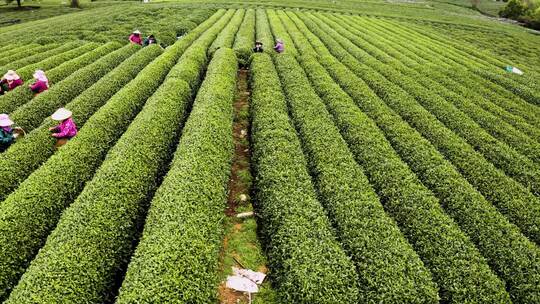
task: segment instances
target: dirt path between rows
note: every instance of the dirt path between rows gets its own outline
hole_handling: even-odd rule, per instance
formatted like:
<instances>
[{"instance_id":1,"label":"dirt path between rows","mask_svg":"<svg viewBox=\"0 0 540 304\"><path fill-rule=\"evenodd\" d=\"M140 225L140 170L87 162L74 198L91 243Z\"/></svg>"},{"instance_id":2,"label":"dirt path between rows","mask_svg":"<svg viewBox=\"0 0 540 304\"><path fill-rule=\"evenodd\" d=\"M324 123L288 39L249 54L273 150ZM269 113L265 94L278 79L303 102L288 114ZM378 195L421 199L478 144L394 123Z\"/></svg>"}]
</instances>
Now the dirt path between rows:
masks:
<instances>
[{"instance_id":1,"label":"dirt path between rows","mask_svg":"<svg viewBox=\"0 0 540 304\"><path fill-rule=\"evenodd\" d=\"M251 156L249 130L249 108L250 94L248 82L249 70L239 69L237 80L237 92L234 104L234 118L233 133L235 148L229 185L229 192L228 203L225 213L227 217L226 222L226 234L223 241L223 247L221 259L220 272L219 301L223 304L249 303L248 295L241 292L235 291L226 287L225 282L227 276L232 274L231 267L244 267L259 271L266 272L264 257L256 236L256 222L254 218L238 219L236 215L242 212L249 212L253 210L250 199L252 176L250 164ZM252 295L252 299L257 296Z\"/></svg>"}]
</instances>

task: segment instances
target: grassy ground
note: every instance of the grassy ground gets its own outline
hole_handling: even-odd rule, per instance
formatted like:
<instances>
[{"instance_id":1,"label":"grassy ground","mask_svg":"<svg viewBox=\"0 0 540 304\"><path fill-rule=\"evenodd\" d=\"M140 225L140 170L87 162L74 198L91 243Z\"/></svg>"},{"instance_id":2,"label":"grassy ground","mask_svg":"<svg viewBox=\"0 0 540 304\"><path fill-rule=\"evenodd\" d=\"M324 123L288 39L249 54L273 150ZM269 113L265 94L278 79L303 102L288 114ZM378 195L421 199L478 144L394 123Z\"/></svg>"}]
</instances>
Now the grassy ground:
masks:
<instances>
[{"instance_id":1,"label":"grassy ground","mask_svg":"<svg viewBox=\"0 0 540 304\"><path fill-rule=\"evenodd\" d=\"M68 0L59 1L46 0L44 1L24 1L22 4L22 9L18 8L15 1L8 5L7 6L3 0L0 4L0 27L42 19L67 14L79 12L82 10L81 9L71 8L70 9ZM91 2L87 0L80 1L82 9L88 9L104 6L116 5L119 2Z\"/></svg>"}]
</instances>

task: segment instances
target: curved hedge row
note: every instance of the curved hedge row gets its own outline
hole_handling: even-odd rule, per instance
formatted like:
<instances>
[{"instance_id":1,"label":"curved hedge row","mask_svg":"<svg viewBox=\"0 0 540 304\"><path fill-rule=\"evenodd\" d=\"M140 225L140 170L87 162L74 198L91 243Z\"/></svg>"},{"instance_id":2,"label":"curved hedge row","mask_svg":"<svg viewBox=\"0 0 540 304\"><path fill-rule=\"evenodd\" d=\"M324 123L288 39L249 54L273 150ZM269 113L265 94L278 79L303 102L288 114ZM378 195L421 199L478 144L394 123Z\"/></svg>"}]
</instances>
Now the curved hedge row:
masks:
<instances>
[{"instance_id":1,"label":"curved hedge row","mask_svg":"<svg viewBox=\"0 0 540 304\"><path fill-rule=\"evenodd\" d=\"M540 158L540 145L530 139L519 143L509 140L521 150L523 154L530 151L525 157L514 149L494 138L471 119L453 105L441 97L447 89L428 79L429 71L426 76L415 73L410 76L396 71L403 70L394 64L384 65L366 55L362 50L356 57L363 57L363 63L373 68L387 79L407 92L411 97L402 94L401 101L407 100L415 104L419 102L426 110L416 107L426 118L430 112L438 121L432 119L431 123L441 128L446 127L465 140L477 151L481 153L484 157L535 194L540 194L540 165L533 163ZM504 124L497 123L495 118L496 125L490 125L491 129L509 134L505 137L512 135L513 128L506 129ZM489 170L490 164L483 160L482 171L493 173L494 169ZM514 131L514 139L521 134ZM366 42L361 42L364 47ZM424 82L424 86L418 84ZM460 98L454 96L454 100ZM338 25L333 22L332 26ZM474 150L469 148L470 153ZM414 102L412 96L417 100ZM509 180L508 184L514 182ZM434 93L438 92L441 96Z\"/></svg>"},{"instance_id":2,"label":"curved hedge row","mask_svg":"<svg viewBox=\"0 0 540 304\"><path fill-rule=\"evenodd\" d=\"M360 77L389 105L431 142L442 154L446 156L467 180L481 191L503 213L529 237L536 242L540 242L540 203L537 198L521 185L498 170L463 140L447 129L429 113L408 96L401 89L367 66L360 63L350 55L341 59L350 69ZM339 44L332 44L331 52L349 55ZM340 38L339 34L325 27L326 31L334 37ZM323 40L336 42L327 33Z\"/></svg>"},{"instance_id":3,"label":"curved hedge row","mask_svg":"<svg viewBox=\"0 0 540 304\"><path fill-rule=\"evenodd\" d=\"M482 141L486 141L486 131L533 161L540 162L540 143L527 136L493 114L476 104L484 102L483 97L465 88L458 82L432 69L430 65L415 61L407 56L415 56L403 48L396 49L396 44L389 41L383 37L384 33L372 29L362 23L361 30L348 26L347 30L356 37L360 37L362 41L356 40L356 44L377 59L390 55L393 59L389 61L390 66L405 75L411 77L425 88L429 88L428 92L420 92L421 95L426 96L434 102L444 104L439 97L443 98L459 109L462 113L457 112L455 108L446 106L443 119L438 115L439 119L447 125L450 126L456 123L460 124L457 133L464 132L469 132L482 137ZM344 22L348 25L346 18L334 18L330 15L324 15L337 23ZM478 130L478 126L471 125L472 121L463 116L465 114L485 130ZM466 79L466 75L462 74L453 79ZM467 131L463 130L465 124L469 126ZM430 97L433 93L440 96ZM473 135L465 134L464 138ZM416 91L413 87L409 92ZM409 86L414 83L408 82ZM455 118L446 117L451 115Z\"/></svg>"},{"instance_id":4,"label":"curved hedge row","mask_svg":"<svg viewBox=\"0 0 540 304\"><path fill-rule=\"evenodd\" d=\"M0 71L10 69L10 63L18 60L22 60L26 57L32 56L36 54L56 48L61 45L57 43L52 44L44 45L38 45L32 44L28 46L22 46L16 50L12 50L12 54L5 57L0 58L0 66L9 65L0 69Z\"/></svg>"},{"instance_id":5,"label":"curved hedge row","mask_svg":"<svg viewBox=\"0 0 540 304\"><path fill-rule=\"evenodd\" d=\"M476 85L469 89L481 92L483 96L488 96L489 100L501 106L510 112L521 116L525 118L536 126L540 128L540 108L525 101L497 84L477 75L477 70L467 71L467 77L469 81L463 84L468 85L475 83ZM443 72L447 72L451 71L455 68L463 69L463 67L456 62L449 59L448 56L441 56L439 50L433 48L433 39L426 39L426 37L410 31L400 25L393 26L389 26L389 21L381 23L374 20L373 24L378 24L388 30L400 35L407 35L408 39L415 42L416 49L424 50L437 57L443 62L447 62L448 66L453 68L443 70ZM469 61L469 57L465 57L463 61Z\"/></svg>"},{"instance_id":6,"label":"curved hedge row","mask_svg":"<svg viewBox=\"0 0 540 304\"><path fill-rule=\"evenodd\" d=\"M22 50L38 46L38 44L32 43L22 45L13 43L14 44L8 44L4 46L0 47L0 57L4 58L12 55L21 51Z\"/></svg>"},{"instance_id":7,"label":"curved hedge row","mask_svg":"<svg viewBox=\"0 0 540 304\"><path fill-rule=\"evenodd\" d=\"M356 72L372 82L372 86L378 86L377 93L387 95L391 101L397 100L401 103L407 103L406 115L423 116L425 121L429 120L432 129L438 128L454 141L466 146L461 137L470 144L469 153L474 154L473 148L479 152L489 161L534 193L540 196L540 165L521 155L511 148L495 139L463 113L432 91L438 89L433 85L423 87L416 82L426 76L420 75L410 77L396 71L395 66L381 63L359 47L365 48L370 47L363 41L359 40L357 35L350 32L337 23L319 14L313 15L320 20L325 28L331 27L332 31L326 32L337 33L333 37L356 58L362 60L361 71L357 68ZM477 160L483 172L496 173L490 164L485 161ZM366 76L365 66L375 73L370 76ZM390 88L395 88L395 92L388 92ZM414 125L419 123L410 121Z\"/></svg>"},{"instance_id":8,"label":"curved hedge row","mask_svg":"<svg viewBox=\"0 0 540 304\"><path fill-rule=\"evenodd\" d=\"M254 9L247 9L244 19L236 35L233 46L240 64L245 65L249 64L249 59L252 53L252 48L254 47L255 39L255 13Z\"/></svg>"},{"instance_id":9,"label":"curved hedge row","mask_svg":"<svg viewBox=\"0 0 540 304\"><path fill-rule=\"evenodd\" d=\"M18 70L20 69L47 59L57 54L66 52L82 46L85 44L81 41L74 41L64 44L60 45L56 47L49 49L42 50L34 55L28 56L18 60L9 62L5 68L0 67L0 71L11 69L12 70ZM30 76L22 79L24 80L29 80ZM42 70L45 68L41 68Z\"/></svg>"},{"instance_id":10,"label":"curved hedge row","mask_svg":"<svg viewBox=\"0 0 540 304\"><path fill-rule=\"evenodd\" d=\"M191 87L193 94L195 94L203 76L203 72L200 68L201 65L206 66L208 60L207 55L207 51L209 47L215 40L222 30L226 27L234 13L234 10L229 10L219 21L215 22L215 25L207 31L187 49L185 53L179 61L179 64L172 68L167 77L180 78L187 82Z\"/></svg>"},{"instance_id":11,"label":"curved hedge row","mask_svg":"<svg viewBox=\"0 0 540 304\"><path fill-rule=\"evenodd\" d=\"M65 106L73 112L73 117L79 129L81 129L89 118L94 113L119 90L132 79L150 62L157 56L162 53L162 49L158 46L150 46L143 49L124 61L116 68L78 96ZM18 141L14 144L0 156L0 166L3 170L4 181L0 187L1 193L8 193L14 189L55 152L54 144L55 139L51 137L48 128L54 123L48 117L39 127L28 134L23 139Z\"/></svg>"},{"instance_id":12,"label":"curved hedge row","mask_svg":"<svg viewBox=\"0 0 540 304\"><path fill-rule=\"evenodd\" d=\"M0 297L5 296L10 288L43 243L50 230L55 226L61 212L73 201L84 185L85 181L90 179L109 148L127 127L131 118L135 116L146 100L160 84L178 56L169 51L156 59L142 71L140 75L112 97L85 125L76 138L50 158L46 163L28 177L0 206L0 268L5 269L0 276Z\"/></svg>"},{"instance_id":13,"label":"curved hedge row","mask_svg":"<svg viewBox=\"0 0 540 304\"><path fill-rule=\"evenodd\" d=\"M387 216L377 196L341 136L325 106L314 91L302 69L292 57L285 55L276 57L277 67L288 99L290 111L308 157L308 162L314 175L317 188L326 209L337 228L338 236L346 251L352 258L360 278L358 285L361 303L438 303L438 288L432 281L431 275L392 219ZM314 86L322 93L331 88L326 81L315 81ZM302 58L305 67L314 63L315 58Z\"/></svg>"},{"instance_id":14,"label":"curved hedge row","mask_svg":"<svg viewBox=\"0 0 540 304\"><path fill-rule=\"evenodd\" d=\"M359 162L364 168L367 175L381 197L386 210L393 216L420 256L432 272L441 290L440 295L443 301L454 303L464 303L511 302L503 284L493 273L472 242L446 214L435 197L420 181L401 159L371 119L367 117L364 111L374 118L384 119L393 117L400 118L391 112L381 112L384 107L380 100L365 83L355 76L351 77L351 72L340 62L328 54L328 50L318 41L319 45L315 49L323 56L318 59L347 92L357 101L355 105L347 95L335 85L331 89L320 93L333 115L337 124ZM300 15L306 26L332 47L337 45L319 28L303 15ZM313 70L320 71L315 76L321 77L326 74L325 79L330 83L331 79L316 61L304 66L313 78ZM393 123L386 119L383 124L377 125L382 128ZM307 36L313 43L317 43L315 36ZM300 30L307 34L307 27ZM343 57L338 60L346 60L350 57Z\"/></svg>"},{"instance_id":15,"label":"curved hedge row","mask_svg":"<svg viewBox=\"0 0 540 304\"><path fill-rule=\"evenodd\" d=\"M506 282L513 298L523 302L537 302L540 295L540 252L538 248L520 233L519 229L510 223L466 181L460 175L431 145L428 141L402 121L400 117L379 102L374 102L378 98L372 93L368 96L372 101L366 103L366 96L357 92L361 82L349 80L348 72L341 71L335 74L340 80L345 90L357 100L362 109L375 120L397 151L419 175L425 185L429 186L441 200L444 208L459 224L462 229L468 234L477 245L490 264ZM356 129L352 127L356 120L351 120L348 125L343 126L342 130L350 137L349 141L353 147L364 137L368 134L373 137L374 132L369 130L362 131L366 126L360 126ZM304 65L306 69L314 70L317 63L313 61ZM324 63L329 66L336 66L335 61L329 60ZM323 68L319 67L320 73L325 73ZM326 75L326 81L332 80ZM350 115L344 112L345 118ZM382 151L381 155L387 154Z\"/></svg>"},{"instance_id":16,"label":"curved hedge row","mask_svg":"<svg viewBox=\"0 0 540 304\"><path fill-rule=\"evenodd\" d=\"M477 105L484 109L485 115L494 115L500 118L499 122L504 121L533 139L540 138L540 129L534 126L534 121L538 121L537 115L533 112L520 110L519 113L526 113L529 118L534 117L534 120L526 120L521 116L516 114L516 111L508 110L506 108L516 109L518 105L515 100L510 100L487 88L493 86L489 81L472 74L470 72L459 67L451 68L440 66L441 60L445 57L438 53L434 54L422 48L422 42L415 43L413 47L409 40L401 38L400 32L394 29L394 32L377 24L376 22L348 22L349 18L343 18L338 19L345 21L350 26L357 30L375 32L379 37L372 42L387 41L387 44L382 44L386 49L399 47L396 53L400 55L400 60L408 66L423 72L430 72L430 76L435 80L451 88L457 93L467 97L468 101L473 101L465 104L469 106ZM406 64L412 61L401 55L402 53L424 66L421 67L414 63ZM426 61L423 57L436 59L437 64ZM455 81L461 79L470 79L472 81ZM477 117L474 119L481 122L481 118ZM493 114L485 113L486 110ZM498 103L493 101L498 99ZM507 105L504 107L500 104ZM507 133L503 134L508 137Z\"/></svg>"},{"instance_id":17,"label":"curved hedge row","mask_svg":"<svg viewBox=\"0 0 540 304\"><path fill-rule=\"evenodd\" d=\"M261 216L262 230L273 278L282 303L356 303L359 296L358 286L352 282L359 282L354 266L337 241L324 210L318 201L306 167L306 162L296 133L289 120L285 98L282 93L280 81L269 56L265 54L255 54L251 63L252 79L252 132L256 179L255 193L257 198L257 211Z\"/></svg>"},{"instance_id":18,"label":"curved hedge row","mask_svg":"<svg viewBox=\"0 0 540 304\"><path fill-rule=\"evenodd\" d=\"M40 94L27 103L18 108L14 112L10 114L12 120L28 132L39 126L44 119L58 108L66 104L80 94L121 63L140 49L140 46L134 45L127 45L114 51L72 74L46 91Z\"/></svg>"},{"instance_id":19,"label":"curved hedge row","mask_svg":"<svg viewBox=\"0 0 540 304\"><path fill-rule=\"evenodd\" d=\"M273 51L272 48L274 40L272 34L269 23L268 18L264 9L256 9L256 40L261 41L263 44L264 52L269 53Z\"/></svg>"},{"instance_id":20,"label":"curved hedge row","mask_svg":"<svg viewBox=\"0 0 540 304\"><path fill-rule=\"evenodd\" d=\"M98 43L90 42L91 43L86 43L74 49L52 56L47 56L47 58L39 62L25 66L25 67L17 70L18 75L24 80L28 82L32 77L35 70L40 69L46 71L53 69L66 62L96 49L99 45ZM55 78L55 82L57 81Z\"/></svg>"},{"instance_id":21,"label":"curved hedge row","mask_svg":"<svg viewBox=\"0 0 540 304\"><path fill-rule=\"evenodd\" d=\"M466 66L476 74L497 84L528 102L535 105L540 105L540 93L525 79L507 77L503 73L503 68L506 64L471 47L456 43L451 40L442 38L438 35L424 31L421 31L422 34L428 37L432 40L432 47L443 47L447 50L452 50L449 54L457 62ZM418 28L408 28L409 31L418 31ZM472 60L470 59L471 55L475 58ZM452 49L447 47L452 45Z\"/></svg>"},{"instance_id":22,"label":"curved hedge row","mask_svg":"<svg viewBox=\"0 0 540 304\"><path fill-rule=\"evenodd\" d=\"M239 9L234 12L234 14L227 25L219 34L215 40L210 47L208 51L209 54L213 54L217 49L222 48L230 48L233 46L234 40L239 29L243 21L246 10L244 9Z\"/></svg>"},{"instance_id":23,"label":"curved hedge row","mask_svg":"<svg viewBox=\"0 0 540 304\"><path fill-rule=\"evenodd\" d=\"M112 288L120 270L124 267L132 250L132 245L137 236L137 228L145 213L145 203L157 186L158 174L161 168L166 166L176 137L180 134L180 129L191 94L189 86L184 81L177 79L167 79L148 100L145 106L109 153L103 163L78 197L63 213L54 231L48 236L46 244L40 250L5 303L34 303L75 302L98 303L111 302L114 292Z\"/></svg>"},{"instance_id":24,"label":"curved hedge row","mask_svg":"<svg viewBox=\"0 0 540 304\"><path fill-rule=\"evenodd\" d=\"M266 10L272 33L274 38L283 40L284 45L285 49L285 53L291 54L296 56L298 53L292 39L283 26L278 15L275 10L270 9ZM266 47L269 48L275 46L272 44ZM269 52L275 53L271 48Z\"/></svg>"},{"instance_id":25,"label":"curved hedge row","mask_svg":"<svg viewBox=\"0 0 540 304\"><path fill-rule=\"evenodd\" d=\"M153 198L141 240L129 265L127 273L121 288L117 303L161 303L166 302L189 303L208 303L216 300L218 280L219 257L224 233L223 220L223 212L227 196L227 184L230 173L233 150L232 133L232 103L235 95L237 62L234 52L230 49L222 48L216 52L210 64L204 81L195 100L193 108L185 127L168 174Z\"/></svg>"},{"instance_id":26,"label":"curved hedge row","mask_svg":"<svg viewBox=\"0 0 540 304\"><path fill-rule=\"evenodd\" d=\"M0 206L0 271L0 300L4 299L44 242L47 236L57 223L62 211L74 200L83 188L86 181L90 180L110 148L122 134L147 100L160 85L183 52L199 35L214 24L220 16L219 12L200 25L191 35L187 35L144 68L135 79L130 82L116 94L88 120L77 136L55 154L37 170L32 173Z\"/></svg>"},{"instance_id":27,"label":"curved hedge row","mask_svg":"<svg viewBox=\"0 0 540 304\"><path fill-rule=\"evenodd\" d=\"M122 45L115 43L108 43L92 51L68 61L47 72L47 76L49 79L51 87L55 86L54 82L59 82L80 69L96 61L117 49ZM22 86L3 96L0 96L0 112L9 113L15 110L29 101L34 97L34 93L25 86Z\"/></svg>"}]
</instances>

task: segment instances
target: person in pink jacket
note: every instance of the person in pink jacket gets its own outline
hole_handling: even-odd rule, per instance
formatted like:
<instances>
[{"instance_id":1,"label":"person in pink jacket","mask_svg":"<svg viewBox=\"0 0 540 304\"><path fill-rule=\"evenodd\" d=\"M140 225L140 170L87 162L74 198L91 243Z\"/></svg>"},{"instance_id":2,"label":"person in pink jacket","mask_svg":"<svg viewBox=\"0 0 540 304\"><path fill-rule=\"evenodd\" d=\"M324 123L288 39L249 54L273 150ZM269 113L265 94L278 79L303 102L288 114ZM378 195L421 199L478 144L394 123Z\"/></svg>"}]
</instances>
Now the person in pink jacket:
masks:
<instances>
[{"instance_id":1,"label":"person in pink jacket","mask_svg":"<svg viewBox=\"0 0 540 304\"><path fill-rule=\"evenodd\" d=\"M59 108L56 112L52 114L51 118L56 121L60 121L60 124L55 127L48 128L53 132L52 135L53 137L57 138L57 142L56 147L59 147L65 144L70 139L77 135L77 128L75 123L72 118L72 112L64 108Z\"/></svg>"},{"instance_id":2,"label":"person in pink jacket","mask_svg":"<svg viewBox=\"0 0 540 304\"><path fill-rule=\"evenodd\" d=\"M23 81L15 71L11 70L9 70L2 78L0 81L0 95L3 95L5 92L10 91L23 84Z\"/></svg>"},{"instance_id":3,"label":"person in pink jacket","mask_svg":"<svg viewBox=\"0 0 540 304\"><path fill-rule=\"evenodd\" d=\"M276 39L276 44L274 48L275 51L279 53L283 53L284 51L284 44L282 40L280 39Z\"/></svg>"},{"instance_id":4,"label":"person in pink jacket","mask_svg":"<svg viewBox=\"0 0 540 304\"><path fill-rule=\"evenodd\" d=\"M29 85L30 89L36 94L38 94L48 89L49 87L48 79L46 76L44 71L40 70L36 70L33 76L36 80L37 81L33 84Z\"/></svg>"},{"instance_id":5,"label":"person in pink jacket","mask_svg":"<svg viewBox=\"0 0 540 304\"><path fill-rule=\"evenodd\" d=\"M129 41L133 44L143 45L142 44L141 32L139 30L135 30L129 37Z\"/></svg>"}]
</instances>

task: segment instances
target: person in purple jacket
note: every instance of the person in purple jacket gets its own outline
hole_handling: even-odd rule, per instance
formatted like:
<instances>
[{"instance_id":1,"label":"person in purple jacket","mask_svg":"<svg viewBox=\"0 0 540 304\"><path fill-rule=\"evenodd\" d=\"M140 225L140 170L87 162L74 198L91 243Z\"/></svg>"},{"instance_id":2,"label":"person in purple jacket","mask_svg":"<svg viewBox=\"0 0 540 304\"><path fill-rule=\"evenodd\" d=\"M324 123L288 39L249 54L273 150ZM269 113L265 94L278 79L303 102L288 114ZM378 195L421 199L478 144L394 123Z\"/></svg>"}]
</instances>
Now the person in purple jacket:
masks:
<instances>
[{"instance_id":1,"label":"person in purple jacket","mask_svg":"<svg viewBox=\"0 0 540 304\"><path fill-rule=\"evenodd\" d=\"M52 114L51 118L56 121L60 121L60 124L55 127L48 128L53 132L52 136L56 138L57 142L56 146L57 148L65 144L70 139L77 135L77 128L72 118L72 112L64 108L59 108L56 112Z\"/></svg>"},{"instance_id":2,"label":"person in purple jacket","mask_svg":"<svg viewBox=\"0 0 540 304\"><path fill-rule=\"evenodd\" d=\"M275 51L279 53L283 53L284 51L284 45L282 40L280 39L276 39L276 44L274 48Z\"/></svg>"},{"instance_id":3,"label":"person in purple jacket","mask_svg":"<svg viewBox=\"0 0 540 304\"><path fill-rule=\"evenodd\" d=\"M33 76L36 80L37 81L33 84L29 85L30 89L36 94L38 94L48 89L49 87L48 79L47 78L44 71L40 70L36 70Z\"/></svg>"},{"instance_id":4,"label":"person in purple jacket","mask_svg":"<svg viewBox=\"0 0 540 304\"><path fill-rule=\"evenodd\" d=\"M19 75L14 71L13 70L9 70L0 80L0 95L3 95L5 92L10 91L23 84L23 82Z\"/></svg>"}]
</instances>

